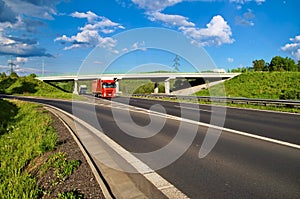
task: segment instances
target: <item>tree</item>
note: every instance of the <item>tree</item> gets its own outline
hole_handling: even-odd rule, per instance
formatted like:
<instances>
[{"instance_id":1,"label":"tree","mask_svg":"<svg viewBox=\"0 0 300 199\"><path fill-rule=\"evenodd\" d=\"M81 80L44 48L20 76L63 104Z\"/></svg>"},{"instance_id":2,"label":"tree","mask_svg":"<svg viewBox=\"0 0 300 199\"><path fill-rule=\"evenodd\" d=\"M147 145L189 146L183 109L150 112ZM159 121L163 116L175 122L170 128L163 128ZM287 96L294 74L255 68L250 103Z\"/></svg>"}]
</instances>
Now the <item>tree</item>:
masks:
<instances>
[{"instance_id":1,"label":"tree","mask_svg":"<svg viewBox=\"0 0 300 199\"><path fill-rule=\"evenodd\" d=\"M28 76L30 78L36 78L37 76L37 75L33 73Z\"/></svg>"},{"instance_id":2,"label":"tree","mask_svg":"<svg viewBox=\"0 0 300 199\"><path fill-rule=\"evenodd\" d=\"M8 76L5 74L7 73L3 72L0 74L0 78L4 78Z\"/></svg>"},{"instance_id":3,"label":"tree","mask_svg":"<svg viewBox=\"0 0 300 199\"><path fill-rule=\"evenodd\" d=\"M253 63L253 67L255 71L263 71L265 67L265 63L266 64L264 60L262 59L260 60L255 60L251 63Z\"/></svg>"},{"instance_id":4,"label":"tree","mask_svg":"<svg viewBox=\"0 0 300 199\"><path fill-rule=\"evenodd\" d=\"M12 72L10 75L11 78L18 78L19 77L16 72Z\"/></svg>"},{"instance_id":5,"label":"tree","mask_svg":"<svg viewBox=\"0 0 300 199\"><path fill-rule=\"evenodd\" d=\"M272 71L298 71L298 67L295 63L293 59L289 58L288 57L284 58L280 56L276 56L274 57L273 57L269 65L269 70Z\"/></svg>"},{"instance_id":6,"label":"tree","mask_svg":"<svg viewBox=\"0 0 300 199\"><path fill-rule=\"evenodd\" d=\"M298 70L300 73L300 59L298 62Z\"/></svg>"}]
</instances>

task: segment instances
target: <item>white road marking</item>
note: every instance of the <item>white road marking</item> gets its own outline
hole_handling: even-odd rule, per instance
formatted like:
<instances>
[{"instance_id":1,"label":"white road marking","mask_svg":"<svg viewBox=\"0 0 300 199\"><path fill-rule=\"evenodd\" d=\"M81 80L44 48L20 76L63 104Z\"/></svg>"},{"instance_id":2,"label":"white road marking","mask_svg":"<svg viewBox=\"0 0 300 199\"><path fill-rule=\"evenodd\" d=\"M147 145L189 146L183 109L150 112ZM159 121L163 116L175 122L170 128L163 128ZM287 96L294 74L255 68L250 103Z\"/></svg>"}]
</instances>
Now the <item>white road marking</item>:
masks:
<instances>
[{"instance_id":1,"label":"white road marking","mask_svg":"<svg viewBox=\"0 0 300 199\"><path fill-rule=\"evenodd\" d=\"M134 156L129 152L106 135L102 132L80 119L71 114L53 106L47 105L48 106L61 112L72 118L79 123L87 128L96 135L113 150L117 153L123 158L130 164L141 174L147 179L168 198L173 198L184 199L188 198L186 195L179 190L172 184L158 174L147 165L139 159Z\"/></svg>"},{"instance_id":2,"label":"white road marking","mask_svg":"<svg viewBox=\"0 0 300 199\"><path fill-rule=\"evenodd\" d=\"M207 112L212 113L213 111L212 110L208 110L197 108L188 107L182 106L174 105L174 107L181 108L182 110L182 108L190 110L193 110Z\"/></svg>"}]
</instances>

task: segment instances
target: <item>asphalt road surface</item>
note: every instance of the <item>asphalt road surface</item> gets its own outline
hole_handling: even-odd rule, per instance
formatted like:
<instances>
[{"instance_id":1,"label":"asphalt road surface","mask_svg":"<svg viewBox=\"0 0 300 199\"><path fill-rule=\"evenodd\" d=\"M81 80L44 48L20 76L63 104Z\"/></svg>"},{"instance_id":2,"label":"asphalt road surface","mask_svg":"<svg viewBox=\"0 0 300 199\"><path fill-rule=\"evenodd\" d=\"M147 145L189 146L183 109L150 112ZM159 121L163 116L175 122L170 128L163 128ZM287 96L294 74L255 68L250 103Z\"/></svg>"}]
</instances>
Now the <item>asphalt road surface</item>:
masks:
<instances>
[{"instance_id":1,"label":"asphalt road surface","mask_svg":"<svg viewBox=\"0 0 300 199\"><path fill-rule=\"evenodd\" d=\"M127 150L139 154L153 152L175 142L175 144L168 151L158 158L153 157L137 156L144 162L153 168L174 156L180 156L165 167L160 168L156 171L190 198L300 198L300 150L295 148L285 146L223 131L215 146L205 158L199 158L199 151L208 129L207 127L200 126L171 118L164 118L164 116L152 114L145 110L132 108L128 116L125 105L117 104L100 99L95 101L100 105L96 106L89 104L74 103L65 101L43 100L43 102L57 107L74 114L100 130ZM300 139L300 115L275 113L235 109L227 109L224 127L261 135L298 144ZM204 122L210 122L211 110L210 106L200 106L200 118L197 119L197 111L193 105L141 100L133 99L130 104L137 106L155 110L178 116L185 117L189 119ZM217 118L221 120L224 115L217 113L218 109L213 108ZM183 131L185 136L177 137L179 131ZM154 135L150 134L158 128L159 132ZM192 138L191 144L186 148L188 141ZM144 136L144 138L136 137L132 135ZM130 131L131 135L127 135L126 131ZM182 149L186 149L181 154ZM183 107L186 111L182 112ZM160 125L163 120L163 126ZM159 103L160 105L152 106ZM125 100L121 98L117 100Z\"/></svg>"}]
</instances>

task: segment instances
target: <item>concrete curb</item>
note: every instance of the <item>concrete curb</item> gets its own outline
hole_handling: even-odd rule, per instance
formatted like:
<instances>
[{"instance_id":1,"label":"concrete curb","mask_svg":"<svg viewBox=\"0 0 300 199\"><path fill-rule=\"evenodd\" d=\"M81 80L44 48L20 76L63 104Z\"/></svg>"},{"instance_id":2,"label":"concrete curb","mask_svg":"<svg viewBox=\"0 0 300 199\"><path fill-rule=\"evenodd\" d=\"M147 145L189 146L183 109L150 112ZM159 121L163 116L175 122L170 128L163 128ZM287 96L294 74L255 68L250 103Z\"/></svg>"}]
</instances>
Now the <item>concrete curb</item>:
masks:
<instances>
[{"instance_id":1,"label":"concrete curb","mask_svg":"<svg viewBox=\"0 0 300 199\"><path fill-rule=\"evenodd\" d=\"M66 116L63 119L63 115L58 113L57 110L55 110L49 107L45 106L44 108L49 111L53 114L60 120L70 133L80 149L90 167L94 176L100 187L105 198L108 199L112 199L114 198L109 189L97 170L93 162L87 152L85 148L84 148L79 140L71 128L67 123L65 120L67 119Z\"/></svg>"}]
</instances>

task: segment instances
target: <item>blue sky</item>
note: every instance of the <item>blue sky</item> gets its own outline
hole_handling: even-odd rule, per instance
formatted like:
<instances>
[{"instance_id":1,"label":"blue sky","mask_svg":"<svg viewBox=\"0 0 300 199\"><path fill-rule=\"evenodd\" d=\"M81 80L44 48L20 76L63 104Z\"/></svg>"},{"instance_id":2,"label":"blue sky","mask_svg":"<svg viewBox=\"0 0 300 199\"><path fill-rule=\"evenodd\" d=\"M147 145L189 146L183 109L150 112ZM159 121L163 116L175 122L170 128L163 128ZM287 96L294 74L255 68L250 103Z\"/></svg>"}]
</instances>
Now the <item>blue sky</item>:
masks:
<instances>
[{"instance_id":1,"label":"blue sky","mask_svg":"<svg viewBox=\"0 0 300 199\"><path fill-rule=\"evenodd\" d=\"M0 72L7 72L8 60L12 60L18 73L23 74L35 73L41 75L43 66L45 74L64 74L77 73L81 65L96 46L112 51L116 44L115 35L137 28L153 27L170 29L176 31L193 45L204 49L210 56L218 68L230 69L240 67L252 66L252 60L263 59L268 62L275 56L291 57L296 61L300 60L300 1L296 0L123 0L91 0L87 1L71 0L0 0ZM172 67L175 54L169 53L159 53L149 50L145 60L145 66L150 67L149 62L154 55L162 61L156 60L156 63ZM121 63L125 62L130 65L131 61L141 63L142 51L134 54L130 51L126 60L124 56L114 63ZM143 41L132 42L130 47L122 49L142 49ZM181 72L188 71L184 68L187 63L183 58L180 65ZM119 54L119 51L114 50L114 54Z\"/></svg>"}]
</instances>

